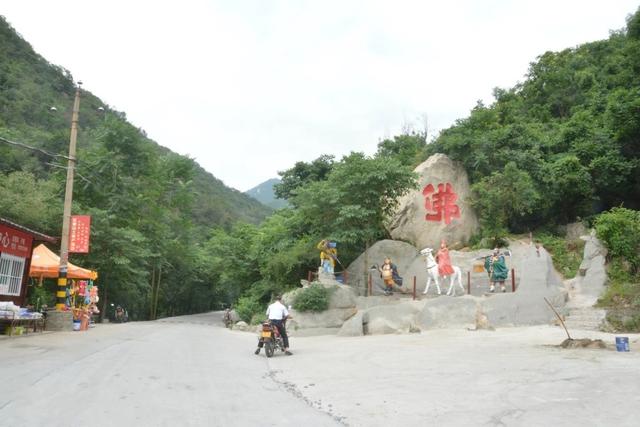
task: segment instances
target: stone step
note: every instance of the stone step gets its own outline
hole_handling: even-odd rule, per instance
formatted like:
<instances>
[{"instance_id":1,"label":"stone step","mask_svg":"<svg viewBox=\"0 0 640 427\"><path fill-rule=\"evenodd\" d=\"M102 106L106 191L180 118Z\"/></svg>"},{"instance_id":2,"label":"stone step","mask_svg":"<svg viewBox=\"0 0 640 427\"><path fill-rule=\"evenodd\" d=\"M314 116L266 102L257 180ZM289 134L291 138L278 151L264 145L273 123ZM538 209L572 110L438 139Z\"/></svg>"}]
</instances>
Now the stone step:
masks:
<instances>
[{"instance_id":1,"label":"stone step","mask_svg":"<svg viewBox=\"0 0 640 427\"><path fill-rule=\"evenodd\" d=\"M604 323L606 314L605 310L593 308L594 307L575 307L573 308L569 308L569 312L565 319L565 325L571 329L594 330L599 330Z\"/></svg>"}]
</instances>

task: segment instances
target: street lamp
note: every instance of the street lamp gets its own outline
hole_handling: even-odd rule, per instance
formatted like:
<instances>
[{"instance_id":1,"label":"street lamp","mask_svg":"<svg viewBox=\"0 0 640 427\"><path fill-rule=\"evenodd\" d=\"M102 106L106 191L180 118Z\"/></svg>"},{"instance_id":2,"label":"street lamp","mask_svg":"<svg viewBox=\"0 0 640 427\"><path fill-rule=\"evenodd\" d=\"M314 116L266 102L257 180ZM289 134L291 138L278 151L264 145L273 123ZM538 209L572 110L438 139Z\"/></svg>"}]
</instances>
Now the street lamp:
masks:
<instances>
[{"instance_id":1,"label":"street lamp","mask_svg":"<svg viewBox=\"0 0 640 427\"><path fill-rule=\"evenodd\" d=\"M56 311L63 311L65 307L65 303L67 282L68 258L69 232L73 194L74 171L76 160L76 146L78 127L80 93L82 82L78 80L75 96L72 115L71 126L66 183L63 213L63 222L61 239L60 258L58 278L58 286L56 296Z\"/></svg>"}]
</instances>

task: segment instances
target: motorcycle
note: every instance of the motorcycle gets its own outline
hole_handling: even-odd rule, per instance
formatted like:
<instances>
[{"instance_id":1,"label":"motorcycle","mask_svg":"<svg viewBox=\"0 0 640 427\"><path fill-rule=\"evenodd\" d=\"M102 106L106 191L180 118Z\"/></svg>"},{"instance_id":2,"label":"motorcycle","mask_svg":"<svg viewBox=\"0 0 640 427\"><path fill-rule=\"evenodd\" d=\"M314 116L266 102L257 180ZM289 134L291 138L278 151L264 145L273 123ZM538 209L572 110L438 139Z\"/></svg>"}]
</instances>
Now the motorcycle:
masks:
<instances>
[{"instance_id":1,"label":"motorcycle","mask_svg":"<svg viewBox=\"0 0 640 427\"><path fill-rule=\"evenodd\" d=\"M128 314L126 310L120 307L117 307L115 311L114 318L115 323L123 323L128 322Z\"/></svg>"},{"instance_id":2,"label":"motorcycle","mask_svg":"<svg viewBox=\"0 0 640 427\"><path fill-rule=\"evenodd\" d=\"M284 345L284 341L278 330L278 328L269 321L262 322L261 338L264 344L265 352L267 357L269 358L273 356L276 350L279 350L284 353L285 349Z\"/></svg>"},{"instance_id":3,"label":"motorcycle","mask_svg":"<svg viewBox=\"0 0 640 427\"><path fill-rule=\"evenodd\" d=\"M229 309L226 309L223 314L223 321L224 325L226 328L230 328L232 326L233 322L231 317L231 313Z\"/></svg>"}]
</instances>

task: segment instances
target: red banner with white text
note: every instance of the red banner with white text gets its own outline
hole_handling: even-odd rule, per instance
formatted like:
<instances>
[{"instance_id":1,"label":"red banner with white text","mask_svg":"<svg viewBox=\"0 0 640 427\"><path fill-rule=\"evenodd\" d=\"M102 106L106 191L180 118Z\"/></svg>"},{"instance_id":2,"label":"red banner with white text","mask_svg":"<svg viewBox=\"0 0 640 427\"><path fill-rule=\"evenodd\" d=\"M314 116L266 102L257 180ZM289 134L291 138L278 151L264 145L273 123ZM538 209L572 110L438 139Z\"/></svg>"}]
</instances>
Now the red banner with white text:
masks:
<instances>
[{"instance_id":1,"label":"red banner with white text","mask_svg":"<svg viewBox=\"0 0 640 427\"><path fill-rule=\"evenodd\" d=\"M91 217L87 215L73 215L71 218L70 228L69 249L69 253L89 253L90 227Z\"/></svg>"}]
</instances>

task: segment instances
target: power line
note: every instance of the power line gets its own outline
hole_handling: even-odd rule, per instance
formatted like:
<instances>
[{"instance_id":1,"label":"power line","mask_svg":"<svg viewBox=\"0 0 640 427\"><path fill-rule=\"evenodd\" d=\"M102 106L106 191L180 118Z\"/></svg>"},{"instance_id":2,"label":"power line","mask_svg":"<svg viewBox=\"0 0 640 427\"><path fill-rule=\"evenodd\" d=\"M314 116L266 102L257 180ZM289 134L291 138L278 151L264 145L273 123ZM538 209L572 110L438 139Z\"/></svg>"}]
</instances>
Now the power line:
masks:
<instances>
[{"instance_id":1,"label":"power line","mask_svg":"<svg viewBox=\"0 0 640 427\"><path fill-rule=\"evenodd\" d=\"M45 164L56 168L65 169L65 170L69 168L66 166L61 165L53 163L47 162L45 162ZM93 183L88 179L81 175L75 167L74 169L74 173L78 176L84 181L89 184Z\"/></svg>"},{"instance_id":2,"label":"power line","mask_svg":"<svg viewBox=\"0 0 640 427\"><path fill-rule=\"evenodd\" d=\"M68 160L76 161L76 159L73 159L68 156L60 154L51 153L43 149L35 147L19 142L11 141L0 136L0 141L7 144L20 147L39 152L45 155L56 158L62 158Z\"/></svg>"}]
</instances>

